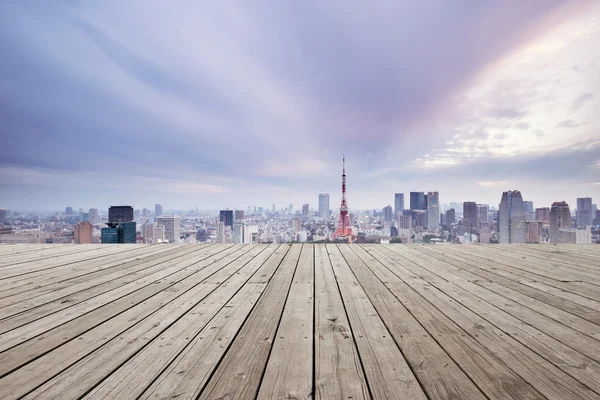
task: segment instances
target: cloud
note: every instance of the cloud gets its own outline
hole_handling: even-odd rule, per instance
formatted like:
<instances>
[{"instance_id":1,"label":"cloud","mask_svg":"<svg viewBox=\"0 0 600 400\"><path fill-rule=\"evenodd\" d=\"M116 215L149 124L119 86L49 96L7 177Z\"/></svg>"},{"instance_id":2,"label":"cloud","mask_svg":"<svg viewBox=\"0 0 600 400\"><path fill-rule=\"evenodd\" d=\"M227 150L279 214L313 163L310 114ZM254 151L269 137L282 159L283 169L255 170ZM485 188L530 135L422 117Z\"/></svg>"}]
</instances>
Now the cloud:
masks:
<instances>
[{"instance_id":1,"label":"cloud","mask_svg":"<svg viewBox=\"0 0 600 400\"><path fill-rule=\"evenodd\" d=\"M528 130L530 126L530 124L526 122L522 122L515 124L514 128L521 130Z\"/></svg>"},{"instance_id":2,"label":"cloud","mask_svg":"<svg viewBox=\"0 0 600 400\"><path fill-rule=\"evenodd\" d=\"M556 125L556 127L565 128L575 128L581 126L581 124L574 123L573 121L569 119L570 120L565 120Z\"/></svg>"},{"instance_id":3,"label":"cloud","mask_svg":"<svg viewBox=\"0 0 600 400\"><path fill-rule=\"evenodd\" d=\"M595 96L595 94L589 93L585 92L587 93L583 93L578 97L577 98L573 104L573 106L571 112L575 111L581 107L584 104L592 100Z\"/></svg>"},{"instance_id":4,"label":"cloud","mask_svg":"<svg viewBox=\"0 0 600 400\"><path fill-rule=\"evenodd\" d=\"M509 182L505 180L502 180L498 181L487 181L477 182L478 185L486 187L493 186L506 186L508 183Z\"/></svg>"}]
</instances>

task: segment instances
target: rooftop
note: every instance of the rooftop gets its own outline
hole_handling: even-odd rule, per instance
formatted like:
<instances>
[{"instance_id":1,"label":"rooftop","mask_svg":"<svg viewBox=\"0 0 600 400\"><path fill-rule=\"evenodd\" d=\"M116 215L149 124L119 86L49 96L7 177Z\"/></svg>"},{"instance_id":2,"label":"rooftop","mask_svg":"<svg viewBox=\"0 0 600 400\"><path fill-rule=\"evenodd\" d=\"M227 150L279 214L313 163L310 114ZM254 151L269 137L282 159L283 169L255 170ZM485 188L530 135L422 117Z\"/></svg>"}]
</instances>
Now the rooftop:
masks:
<instances>
[{"instance_id":1,"label":"rooftop","mask_svg":"<svg viewBox=\"0 0 600 400\"><path fill-rule=\"evenodd\" d=\"M231 399L262 398L293 399L600 399L600 245L349 245L297 244L291 245L0 245L0 399L32 398L159 399Z\"/></svg>"}]
</instances>

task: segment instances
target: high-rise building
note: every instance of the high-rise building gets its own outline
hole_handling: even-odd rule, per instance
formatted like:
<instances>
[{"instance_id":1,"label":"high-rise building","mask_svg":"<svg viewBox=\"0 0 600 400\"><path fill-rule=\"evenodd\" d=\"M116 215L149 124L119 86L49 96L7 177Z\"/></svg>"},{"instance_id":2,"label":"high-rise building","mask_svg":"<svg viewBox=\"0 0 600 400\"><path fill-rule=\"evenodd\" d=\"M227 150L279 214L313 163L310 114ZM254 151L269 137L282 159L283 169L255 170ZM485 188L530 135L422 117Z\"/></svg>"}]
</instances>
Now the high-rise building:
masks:
<instances>
[{"instance_id":1,"label":"high-rise building","mask_svg":"<svg viewBox=\"0 0 600 400\"><path fill-rule=\"evenodd\" d=\"M542 238L542 222L538 221L526 221L527 230L526 243L540 243Z\"/></svg>"},{"instance_id":2,"label":"high-rise building","mask_svg":"<svg viewBox=\"0 0 600 400\"><path fill-rule=\"evenodd\" d=\"M93 243L93 234L92 236L93 227L90 222L86 221L75 225L74 230L74 242L77 244L88 244Z\"/></svg>"},{"instance_id":3,"label":"high-rise building","mask_svg":"<svg viewBox=\"0 0 600 400\"><path fill-rule=\"evenodd\" d=\"M291 204L289 204L288 209L288 213L291 214L292 214L293 210L293 205Z\"/></svg>"},{"instance_id":4,"label":"high-rise building","mask_svg":"<svg viewBox=\"0 0 600 400\"><path fill-rule=\"evenodd\" d=\"M533 201L523 201L525 211L525 215L526 221L533 221L535 218L535 213L534 208Z\"/></svg>"},{"instance_id":5,"label":"high-rise building","mask_svg":"<svg viewBox=\"0 0 600 400\"><path fill-rule=\"evenodd\" d=\"M391 205L389 205L383 208L383 220L386 222L391 223L393 220L393 210Z\"/></svg>"},{"instance_id":6,"label":"high-rise building","mask_svg":"<svg viewBox=\"0 0 600 400\"><path fill-rule=\"evenodd\" d=\"M600 225L600 210L597 210L595 214L594 225L596 226Z\"/></svg>"},{"instance_id":7,"label":"high-rise building","mask_svg":"<svg viewBox=\"0 0 600 400\"><path fill-rule=\"evenodd\" d=\"M98 210L95 208L90 208L88 213L88 217L89 221L92 225L96 225L100 223L99 219Z\"/></svg>"},{"instance_id":8,"label":"high-rise building","mask_svg":"<svg viewBox=\"0 0 600 400\"><path fill-rule=\"evenodd\" d=\"M569 206L566 202L562 201L563 202L553 202L550 213L550 228L549 233L550 239L550 243L561 243L561 235L560 230L564 228L571 228L571 215Z\"/></svg>"},{"instance_id":9,"label":"high-rise building","mask_svg":"<svg viewBox=\"0 0 600 400\"><path fill-rule=\"evenodd\" d=\"M297 233L301 231L301 220L297 218L296 218L292 220L292 227L294 231L294 233Z\"/></svg>"},{"instance_id":10,"label":"high-rise building","mask_svg":"<svg viewBox=\"0 0 600 400\"><path fill-rule=\"evenodd\" d=\"M134 218L133 209L131 206L111 206L108 211L108 222L114 224L129 222L133 221Z\"/></svg>"},{"instance_id":11,"label":"high-rise building","mask_svg":"<svg viewBox=\"0 0 600 400\"><path fill-rule=\"evenodd\" d=\"M477 208L479 227L483 223L488 223L489 205L485 204L484 204L477 204Z\"/></svg>"},{"instance_id":12,"label":"high-rise building","mask_svg":"<svg viewBox=\"0 0 600 400\"><path fill-rule=\"evenodd\" d=\"M475 233L474 231L478 226L478 210L476 202L463 202L463 227L468 230L467 232L471 233Z\"/></svg>"},{"instance_id":13,"label":"high-rise building","mask_svg":"<svg viewBox=\"0 0 600 400\"><path fill-rule=\"evenodd\" d=\"M258 212L261 216L263 213L263 207L258 207Z\"/></svg>"},{"instance_id":14,"label":"high-rise building","mask_svg":"<svg viewBox=\"0 0 600 400\"><path fill-rule=\"evenodd\" d=\"M550 222L550 208L548 207L545 207L541 208L536 208L535 211L535 220L541 222L545 224L549 224Z\"/></svg>"},{"instance_id":15,"label":"high-rise building","mask_svg":"<svg viewBox=\"0 0 600 400\"><path fill-rule=\"evenodd\" d=\"M409 209L400 213L397 217L397 229L398 233L397 234L403 244L407 244L412 242L411 235L412 237L412 227L413 217Z\"/></svg>"},{"instance_id":16,"label":"high-rise building","mask_svg":"<svg viewBox=\"0 0 600 400\"><path fill-rule=\"evenodd\" d=\"M440 220L439 216L440 214L439 209L439 192L428 192L427 197L427 209L428 221L427 225L428 229L435 229L439 228L439 224Z\"/></svg>"},{"instance_id":17,"label":"high-rise building","mask_svg":"<svg viewBox=\"0 0 600 400\"><path fill-rule=\"evenodd\" d=\"M319 216L322 218L328 218L330 213L330 197L328 193L324 194L319 194Z\"/></svg>"},{"instance_id":18,"label":"high-rise building","mask_svg":"<svg viewBox=\"0 0 600 400\"><path fill-rule=\"evenodd\" d=\"M136 219L140 218L141 214L141 212L138 208L137 210L134 210L134 219Z\"/></svg>"},{"instance_id":19,"label":"high-rise building","mask_svg":"<svg viewBox=\"0 0 600 400\"><path fill-rule=\"evenodd\" d=\"M155 220L159 217L163 215L163 208L161 204L155 204Z\"/></svg>"},{"instance_id":20,"label":"high-rise building","mask_svg":"<svg viewBox=\"0 0 600 400\"><path fill-rule=\"evenodd\" d=\"M157 225L164 226L164 235L166 241L167 239L169 243L178 243L180 238L180 217L176 215L171 216L162 216L157 219Z\"/></svg>"},{"instance_id":21,"label":"high-rise building","mask_svg":"<svg viewBox=\"0 0 600 400\"><path fill-rule=\"evenodd\" d=\"M309 217L309 204L303 204L302 209L302 217L306 219L307 218Z\"/></svg>"},{"instance_id":22,"label":"high-rise building","mask_svg":"<svg viewBox=\"0 0 600 400\"><path fill-rule=\"evenodd\" d=\"M72 215L73 213L73 207L69 206L68 205L65 209L65 214L68 215Z\"/></svg>"},{"instance_id":23,"label":"high-rise building","mask_svg":"<svg viewBox=\"0 0 600 400\"><path fill-rule=\"evenodd\" d=\"M456 223L456 215L455 210L454 208L450 208L450 209L446 211L446 223L447 225L451 225Z\"/></svg>"},{"instance_id":24,"label":"high-rise building","mask_svg":"<svg viewBox=\"0 0 600 400\"><path fill-rule=\"evenodd\" d=\"M145 217L146 218L150 216L150 210L146 209L148 208L143 208L142 211L142 217Z\"/></svg>"},{"instance_id":25,"label":"high-rise building","mask_svg":"<svg viewBox=\"0 0 600 400\"><path fill-rule=\"evenodd\" d=\"M503 193L501 200L498 219L499 233L499 243L525 243L526 239L527 229L525 222L525 209L520 191L514 190L516 191L508 191Z\"/></svg>"},{"instance_id":26,"label":"high-rise building","mask_svg":"<svg viewBox=\"0 0 600 400\"><path fill-rule=\"evenodd\" d=\"M491 235L491 231L489 227L484 227L480 229L479 234L479 243L483 244L487 244L490 243Z\"/></svg>"},{"instance_id":27,"label":"high-rise building","mask_svg":"<svg viewBox=\"0 0 600 400\"><path fill-rule=\"evenodd\" d=\"M229 227L233 228L234 220L233 210L221 210L220 213L220 217L219 221L225 223L225 226L229 226Z\"/></svg>"},{"instance_id":28,"label":"high-rise building","mask_svg":"<svg viewBox=\"0 0 600 400\"><path fill-rule=\"evenodd\" d=\"M258 227L254 225L250 225L244 221L236 221L233 232L233 238L232 242L238 244L249 244L256 243L256 236L258 232Z\"/></svg>"},{"instance_id":29,"label":"high-rise building","mask_svg":"<svg viewBox=\"0 0 600 400\"><path fill-rule=\"evenodd\" d=\"M235 210L234 215L234 221L244 220L245 216L245 214L243 210Z\"/></svg>"},{"instance_id":30,"label":"high-rise building","mask_svg":"<svg viewBox=\"0 0 600 400\"><path fill-rule=\"evenodd\" d=\"M225 238L225 223L223 222L219 222L218 224L217 222L216 237L216 243L226 243Z\"/></svg>"},{"instance_id":31,"label":"high-rise building","mask_svg":"<svg viewBox=\"0 0 600 400\"><path fill-rule=\"evenodd\" d=\"M394 216L397 217L404 209L404 193L395 193L394 198Z\"/></svg>"},{"instance_id":32,"label":"high-rise building","mask_svg":"<svg viewBox=\"0 0 600 400\"><path fill-rule=\"evenodd\" d=\"M410 192L410 209L413 210L426 210L426 205L424 192Z\"/></svg>"},{"instance_id":33,"label":"high-rise building","mask_svg":"<svg viewBox=\"0 0 600 400\"><path fill-rule=\"evenodd\" d=\"M577 226L580 227L591 226L593 221L592 204L592 199L588 197L589 198L577 198L577 205L576 218Z\"/></svg>"},{"instance_id":34,"label":"high-rise building","mask_svg":"<svg viewBox=\"0 0 600 400\"><path fill-rule=\"evenodd\" d=\"M274 203L272 206L272 211L274 214L276 210L276 206Z\"/></svg>"},{"instance_id":35,"label":"high-rise building","mask_svg":"<svg viewBox=\"0 0 600 400\"><path fill-rule=\"evenodd\" d=\"M2 209L4 208L0 209L0 224L4 223L6 220L6 209Z\"/></svg>"},{"instance_id":36,"label":"high-rise building","mask_svg":"<svg viewBox=\"0 0 600 400\"><path fill-rule=\"evenodd\" d=\"M119 243L136 244L136 222L108 222L106 228L101 228L101 243Z\"/></svg>"}]
</instances>

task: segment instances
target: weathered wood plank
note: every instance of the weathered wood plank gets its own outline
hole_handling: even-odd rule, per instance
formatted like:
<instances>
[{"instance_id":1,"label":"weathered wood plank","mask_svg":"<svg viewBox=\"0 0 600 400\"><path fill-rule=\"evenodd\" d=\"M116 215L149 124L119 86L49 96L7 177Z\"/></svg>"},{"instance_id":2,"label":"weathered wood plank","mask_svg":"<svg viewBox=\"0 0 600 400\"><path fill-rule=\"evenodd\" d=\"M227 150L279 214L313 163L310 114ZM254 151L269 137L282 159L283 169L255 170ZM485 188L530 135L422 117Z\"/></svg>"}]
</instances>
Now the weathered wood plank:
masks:
<instances>
[{"instance_id":1,"label":"weathered wood plank","mask_svg":"<svg viewBox=\"0 0 600 400\"><path fill-rule=\"evenodd\" d=\"M366 265L378 262L360 246L343 246L341 250L347 260L357 260L350 264L353 272L361 284L370 300L389 330L425 391L429 399L486 399L486 397L434 339L373 273Z\"/></svg>"},{"instance_id":2,"label":"weathered wood plank","mask_svg":"<svg viewBox=\"0 0 600 400\"><path fill-rule=\"evenodd\" d=\"M269 284L236 338L199 396L199 400L220 398L240 399L255 398L258 393L260 384L266 365L271 347L278 327L292 279L294 275L301 249L301 245L292 245Z\"/></svg>"},{"instance_id":3,"label":"weathered wood plank","mask_svg":"<svg viewBox=\"0 0 600 400\"><path fill-rule=\"evenodd\" d=\"M478 316L463 306L458 306L454 300L435 287L447 281L421 269L418 273L423 277L420 281L414 280L407 281L407 283L459 325L476 340L491 351L502 361L545 396L551 398L565 398L598 399L599 395L513 338L487 329L479 329L472 323L478 321ZM413 263L396 252L407 252L401 246L383 247L382 251L404 268L399 268L394 271L400 278L404 276L408 278L415 274ZM426 288L423 282L428 282Z\"/></svg>"},{"instance_id":4,"label":"weathered wood plank","mask_svg":"<svg viewBox=\"0 0 600 400\"><path fill-rule=\"evenodd\" d=\"M5 383L0 380L0 394L7 392L28 398L61 398L70 399L79 398L126 360L162 333L178 319L200 303L208 295L219 287L220 283L203 284L206 279L220 273L224 279L236 271L239 265L231 265L254 246L246 246L227 257L202 270L199 276L192 278L195 284L186 288L186 292L180 292L166 304L152 305L146 317L139 320L127 320L127 327L123 330L124 323L120 317L118 323L111 321L100 326L21 368L7 377L12 379ZM25 379L27 375L35 377L24 382L19 380ZM113 335L109 338L103 331L108 331ZM115 326L122 329L115 331Z\"/></svg>"},{"instance_id":5,"label":"weathered wood plank","mask_svg":"<svg viewBox=\"0 0 600 400\"><path fill-rule=\"evenodd\" d=\"M349 322L355 339L372 397L376 399L404 398L409 399L423 399L427 398L419 383L377 312L360 285L356 280L348 263L352 263L354 268L359 268L354 259L350 260L345 259L337 246L327 244L327 248L348 316Z\"/></svg>"},{"instance_id":6,"label":"weathered wood plank","mask_svg":"<svg viewBox=\"0 0 600 400\"><path fill-rule=\"evenodd\" d=\"M211 277L204 281L203 285L215 285L217 288L170 326L146 346L120 366L118 362L128 356L122 352L132 353L131 348L120 350L120 344L115 341L106 348L99 350L106 362L96 363L105 375L113 367L113 372L90 392L84 398L91 399L105 399L110 398L121 399L138 398L149 385L186 347L221 310L226 306L253 275L263 264L270 255L273 249L266 250L264 246L254 248ZM136 340L135 336L129 337L126 331L123 339ZM249 300L249 292L244 299Z\"/></svg>"},{"instance_id":7,"label":"weathered wood plank","mask_svg":"<svg viewBox=\"0 0 600 400\"><path fill-rule=\"evenodd\" d=\"M430 286L415 274L410 274L402 279L394 272L399 272L404 268L379 250L384 246L364 245L363 249L373 256L378 262L369 262L368 266L429 333L444 349L483 392L491 399L534 399L538 400L547 399L502 362L490 351L465 332L462 328L439 309L435 307L406 282L416 282L422 285L425 290L429 290Z\"/></svg>"},{"instance_id":8,"label":"weathered wood plank","mask_svg":"<svg viewBox=\"0 0 600 400\"><path fill-rule=\"evenodd\" d=\"M326 248L324 244L315 244L315 378L315 398L324 400L331 399L351 399L358 400L370 398L363 370L349 325L348 320Z\"/></svg>"},{"instance_id":9,"label":"weathered wood plank","mask_svg":"<svg viewBox=\"0 0 600 400\"><path fill-rule=\"evenodd\" d=\"M286 398L303 399L312 399L313 367L313 329L314 307L314 245L303 245L294 277L287 299L267 364L258 395L258 399Z\"/></svg>"},{"instance_id":10,"label":"weathered wood plank","mask_svg":"<svg viewBox=\"0 0 600 400\"><path fill-rule=\"evenodd\" d=\"M202 330L178 356L144 392L138 399L176 398L180 400L186 400L196 399L221 359L233 341L247 317L262 294L289 249L289 246L279 246L276 250L260 269L250 279L236 295Z\"/></svg>"}]
</instances>

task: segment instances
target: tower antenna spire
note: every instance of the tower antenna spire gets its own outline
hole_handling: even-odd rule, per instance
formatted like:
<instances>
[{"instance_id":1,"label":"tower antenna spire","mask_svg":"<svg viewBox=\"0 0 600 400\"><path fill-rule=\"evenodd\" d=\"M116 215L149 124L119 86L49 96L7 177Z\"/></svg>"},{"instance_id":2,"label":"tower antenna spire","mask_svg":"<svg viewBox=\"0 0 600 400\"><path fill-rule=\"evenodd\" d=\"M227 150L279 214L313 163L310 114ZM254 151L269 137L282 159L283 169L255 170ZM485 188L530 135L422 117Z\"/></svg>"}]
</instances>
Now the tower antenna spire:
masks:
<instances>
[{"instance_id":1,"label":"tower antenna spire","mask_svg":"<svg viewBox=\"0 0 600 400\"><path fill-rule=\"evenodd\" d=\"M351 225L349 220L347 203L346 192L346 185L345 162L345 155L343 155L343 162L342 185L342 197L341 201L340 214L338 222L338 226L336 230L333 235L333 239L342 239L351 242L354 237Z\"/></svg>"}]
</instances>

